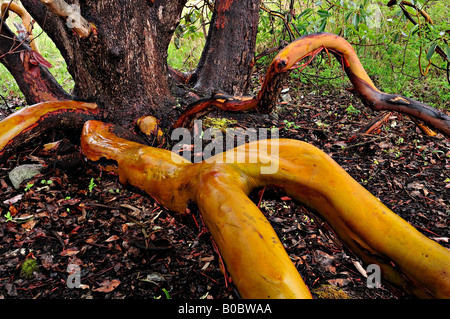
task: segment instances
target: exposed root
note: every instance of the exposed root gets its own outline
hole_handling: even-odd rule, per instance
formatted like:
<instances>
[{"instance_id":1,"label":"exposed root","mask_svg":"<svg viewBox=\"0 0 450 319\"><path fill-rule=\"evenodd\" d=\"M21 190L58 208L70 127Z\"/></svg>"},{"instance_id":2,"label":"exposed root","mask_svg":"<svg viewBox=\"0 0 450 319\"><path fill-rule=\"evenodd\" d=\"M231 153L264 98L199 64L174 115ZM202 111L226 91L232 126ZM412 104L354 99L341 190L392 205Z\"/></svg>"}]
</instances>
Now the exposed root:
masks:
<instances>
[{"instance_id":1,"label":"exposed root","mask_svg":"<svg viewBox=\"0 0 450 319\"><path fill-rule=\"evenodd\" d=\"M319 33L301 37L284 48L273 60L268 69L263 85L256 97L233 97L217 94L207 99L201 100L188 107L175 123L174 127L189 126L194 119L204 115L215 107L229 111L243 111L257 109L266 113L272 109L268 104L277 102L273 95L277 90L278 76L293 69L306 67L319 52L323 50L333 53L340 63L353 85L354 92L359 96L365 105L376 111L396 111L413 117L432 127L446 136L450 138L450 116L443 112L423 103L395 94L387 94L378 90L362 66L352 46L344 38L328 33ZM299 66L298 62L306 57L311 57L309 61ZM266 99L268 95L272 95L270 99Z\"/></svg>"},{"instance_id":2,"label":"exposed root","mask_svg":"<svg viewBox=\"0 0 450 319\"><path fill-rule=\"evenodd\" d=\"M189 201L195 201L241 295L245 298L311 298L309 291L270 224L258 208L248 197L252 189L269 185L282 185L289 196L318 212L350 249L366 263L379 265L386 280L410 293L423 298L430 297L441 298L450 297L450 252L434 241L426 237L384 205L357 182L327 155L312 145L294 140L276 139L253 142L217 155L202 163L191 163L170 151L146 146L119 138L112 133L113 126L95 121L89 121L84 126L81 142L83 152L88 159L95 161L105 158L117 162L120 182L133 185L143 190L169 209L184 214Z\"/></svg>"}]
</instances>

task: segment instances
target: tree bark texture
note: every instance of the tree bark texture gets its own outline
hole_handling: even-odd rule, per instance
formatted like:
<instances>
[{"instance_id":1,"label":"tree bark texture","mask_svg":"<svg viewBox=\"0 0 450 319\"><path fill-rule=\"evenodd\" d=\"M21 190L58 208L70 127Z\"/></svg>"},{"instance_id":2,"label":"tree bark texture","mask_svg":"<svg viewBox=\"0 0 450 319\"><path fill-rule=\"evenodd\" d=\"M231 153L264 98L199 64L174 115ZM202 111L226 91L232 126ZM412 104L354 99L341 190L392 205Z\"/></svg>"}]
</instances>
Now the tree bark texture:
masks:
<instances>
[{"instance_id":1,"label":"tree bark texture","mask_svg":"<svg viewBox=\"0 0 450 319\"><path fill-rule=\"evenodd\" d=\"M95 25L97 32L86 38L79 38L67 25L63 18L54 15L38 0L23 0L23 5L54 42L67 62L68 69L75 82L74 99L98 103L102 109L105 120L119 124L127 124L141 116L151 114L165 120L176 103L169 89L167 65L167 50L170 40L181 15L186 0L164 1L160 0L152 1L143 0L131 1L96 0L66 1L70 4L79 4L81 16Z\"/></svg>"},{"instance_id":2,"label":"tree bark texture","mask_svg":"<svg viewBox=\"0 0 450 319\"><path fill-rule=\"evenodd\" d=\"M245 95L247 90L252 69L255 47L259 14L259 9L260 1L248 0L236 1L238 0L223 0L221 1L216 1L205 46L201 57L193 78L195 82L195 88L204 91L218 91L229 94L238 96Z\"/></svg>"}]
</instances>

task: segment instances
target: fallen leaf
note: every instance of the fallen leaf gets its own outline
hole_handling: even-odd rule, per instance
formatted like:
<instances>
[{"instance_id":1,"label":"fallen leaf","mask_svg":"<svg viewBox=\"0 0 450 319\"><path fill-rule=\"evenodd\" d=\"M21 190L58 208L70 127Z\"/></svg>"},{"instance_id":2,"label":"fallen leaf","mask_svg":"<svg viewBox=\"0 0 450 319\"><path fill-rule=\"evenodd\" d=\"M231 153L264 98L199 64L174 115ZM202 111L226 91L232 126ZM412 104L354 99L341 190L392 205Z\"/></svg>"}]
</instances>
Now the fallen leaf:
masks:
<instances>
[{"instance_id":1,"label":"fallen leaf","mask_svg":"<svg viewBox=\"0 0 450 319\"><path fill-rule=\"evenodd\" d=\"M105 242L111 242L119 239L120 237L116 235L114 235L110 236L107 240L106 238Z\"/></svg>"},{"instance_id":2,"label":"fallen leaf","mask_svg":"<svg viewBox=\"0 0 450 319\"><path fill-rule=\"evenodd\" d=\"M64 250L59 254L62 256L71 256L76 255L79 251L77 247L70 247L72 248L68 248Z\"/></svg>"},{"instance_id":3,"label":"fallen leaf","mask_svg":"<svg viewBox=\"0 0 450 319\"><path fill-rule=\"evenodd\" d=\"M335 279L331 279L327 280L331 285L341 287L345 286L351 281L348 279L341 278L337 278Z\"/></svg>"},{"instance_id":4,"label":"fallen leaf","mask_svg":"<svg viewBox=\"0 0 450 319\"><path fill-rule=\"evenodd\" d=\"M99 288L93 289L93 291L102 292L106 293L110 292L119 286L121 282L119 280L115 280L115 279L113 280L106 280L101 283Z\"/></svg>"},{"instance_id":5,"label":"fallen leaf","mask_svg":"<svg viewBox=\"0 0 450 319\"><path fill-rule=\"evenodd\" d=\"M17 195L7 200L3 201L4 204L9 205L15 204L17 202L21 200L24 194L21 194Z\"/></svg>"},{"instance_id":6,"label":"fallen leaf","mask_svg":"<svg viewBox=\"0 0 450 319\"><path fill-rule=\"evenodd\" d=\"M29 230L33 229L35 225L36 225L38 221L36 220L30 220L26 222L21 225L22 228Z\"/></svg>"}]
</instances>

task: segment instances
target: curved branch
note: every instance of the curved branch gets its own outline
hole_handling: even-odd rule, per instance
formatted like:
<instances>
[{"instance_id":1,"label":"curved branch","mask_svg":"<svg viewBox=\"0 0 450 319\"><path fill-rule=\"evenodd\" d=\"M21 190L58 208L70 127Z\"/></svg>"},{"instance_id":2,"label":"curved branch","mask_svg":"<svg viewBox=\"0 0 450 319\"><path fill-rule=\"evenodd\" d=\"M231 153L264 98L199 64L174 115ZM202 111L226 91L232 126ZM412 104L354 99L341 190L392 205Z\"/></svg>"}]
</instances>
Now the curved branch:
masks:
<instances>
[{"instance_id":1,"label":"curved branch","mask_svg":"<svg viewBox=\"0 0 450 319\"><path fill-rule=\"evenodd\" d=\"M41 103L24 108L12 114L0 122L0 163L4 162L15 150L51 129L77 130L79 133L85 122L90 119L95 119L99 112L96 104L73 101L57 101Z\"/></svg>"},{"instance_id":2,"label":"curved branch","mask_svg":"<svg viewBox=\"0 0 450 319\"><path fill-rule=\"evenodd\" d=\"M32 33L33 26L32 25L32 19L30 15L24 8L20 6L15 3L9 2L3 2L0 7L1 16L5 21L9 12L6 12L10 10L16 13L22 20L23 25L25 29L28 34L30 45L32 49L33 50L38 52L38 49L36 41L32 41L34 40Z\"/></svg>"},{"instance_id":3,"label":"curved branch","mask_svg":"<svg viewBox=\"0 0 450 319\"><path fill-rule=\"evenodd\" d=\"M82 151L89 160L97 161L103 158L116 161L120 181L141 188L169 209L184 214L189 200L196 202L238 289L244 298L311 298L309 292L272 228L254 203L247 196L253 188L268 185L283 185L288 194L319 213L351 249L367 263L379 265L385 278L392 283L420 297L450 298L450 251L424 236L404 220L390 210L358 183L327 155L313 146L303 142L292 140L263 140L244 145L215 156L204 162L193 164L173 152L146 146L119 138L113 134L111 125L95 121L88 121L84 126L81 139Z\"/></svg>"},{"instance_id":4,"label":"curved branch","mask_svg":"<svg viewBox=\"0 0 450 319\"><path fill-rule=\"evenodd\" d=\"M39 53L33 50L27 45L20 41L0 18L1 29L0 38L0 62L5 65L16 81L28 104L34 104L42 102L69 99L70 95L59 85L51 73L47 70L48 63L41 57Z\"/></svg>"},{"instance_id":5,"label":"curved branch","mask_svg":"<svg viewBox=\"0 0 450 319\"><path fill-rule=\"evenodd\" d=\"M404 14L415 24L417 24L415 22L410 19L410 17L408 17L408 14L404 6L408 6L413 8L417 11L423 16L427 23L433 24L433 22L431 18L423 9L419 9L416 5L409 1L400 1L400 3L397 2L399 1L389 1L387 4L388 7L392 6L398 3L398 4L401 8Z\"/></svg>"},{"instance_id":6,"label":"curved branch","mask_svg":"<svg viewBox=\"0 0 450 319\"><path fill-rule=\"evenodd\" d=\"M342 37L328 33L319 33L301 37L284 48L273 60L268 69L263 85L256 97L230 97L226 98L222 95L214 96L210 99L199 101L188 107L184 114L179 118L174 127L184 126L193 121L197 113L202 112L211 107L218 107L225 110L247 110L260 108L264 111L272 110L267 104L269 100L264 100L271 95L270 101L275 102L273 95L278 94L280 77L293 69L298 68L297 63L304 58L309 56L313 57L323 50L331 51L342 65L353 85L354 89L365 105L376 111L386 110L400 112L416 118L439 131L446 136L450 138L450 116L439 110L418 101L395 94L387 94L378 90L364 69L352 46ZM304 68L311 60L300 66Z\"/></svg>"}]
</instances>

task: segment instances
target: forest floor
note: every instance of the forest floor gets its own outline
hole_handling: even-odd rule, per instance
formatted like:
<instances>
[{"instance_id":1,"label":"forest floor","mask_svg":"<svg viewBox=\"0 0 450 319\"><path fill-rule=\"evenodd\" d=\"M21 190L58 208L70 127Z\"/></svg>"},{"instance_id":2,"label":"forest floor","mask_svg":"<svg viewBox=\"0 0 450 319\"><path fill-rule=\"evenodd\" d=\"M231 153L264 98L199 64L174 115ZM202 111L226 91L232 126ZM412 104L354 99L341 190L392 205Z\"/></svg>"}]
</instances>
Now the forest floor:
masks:
<instances>
[{"instance_id":1,"label":"forest floor","mask_svg":"<svg viewBox=\"0 0 450 319\"><path fill-rule=\"evenodd\" d=\"M21 151L0 167L0 299L22 298L129 299L177 298L196 299L237 299L239 295L231 279L224 270L209 233L203 224L196 205L191 205L187 216L177 216L140 191L120 184L116 175L99 171L96 165L83 160L78 145L68 146L66 156L56 158L42 152L38 142ZM278 127L280 137L306 141L325 151L353 177L395 212L410 223L426 236L449 248L450 195L450 142L441 135L430 137L422 134L408 117L393 113L377 134L361 134L360 129L378 114L372 112L346 91L327 95L312 94L305 88L296 92L284 92L284 98L274 115L262 117L249 114L225 115L230 118L237 118L241 128ZM274 187L252 192L251 197L270 221L304 280L316 298L343 297L358 299L379 299L410 298L382 283L381 288L368 288L366 279L358 269L365 267L334 235L316 215ZM7 175L13 168L26 163L40 163L46 165L41 174L23 182L18 190L13 187ZM70 266L81 269L79 288L70 288ZM27 273L21 270L26 259L35 259L36 268ZM214 112L211 116L224 117L222 112Z\"/></svg>"}]
</instances>

